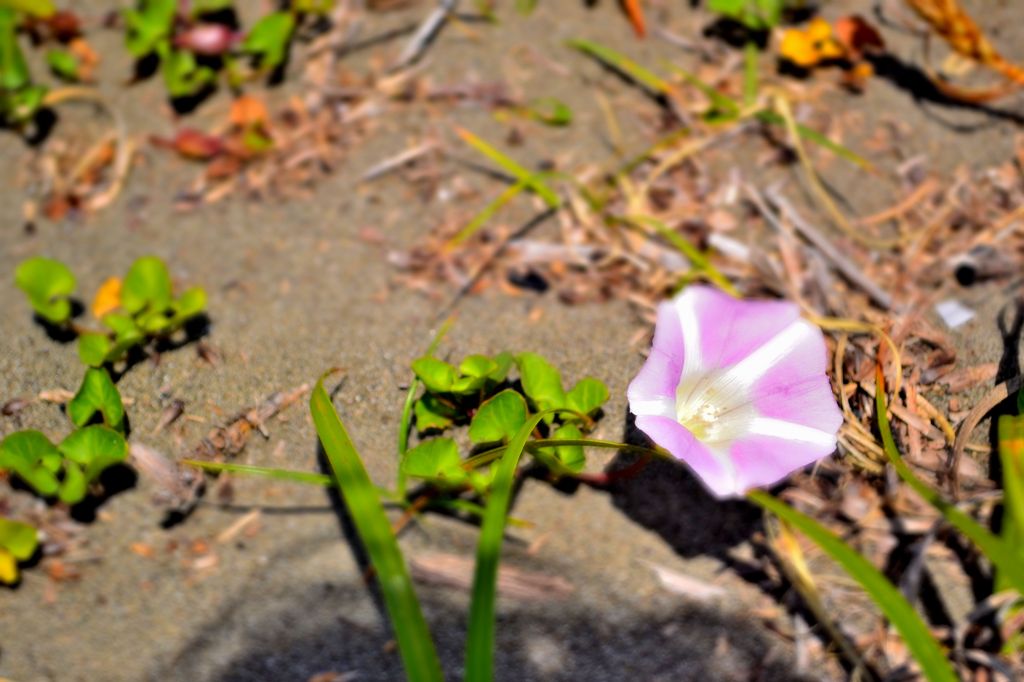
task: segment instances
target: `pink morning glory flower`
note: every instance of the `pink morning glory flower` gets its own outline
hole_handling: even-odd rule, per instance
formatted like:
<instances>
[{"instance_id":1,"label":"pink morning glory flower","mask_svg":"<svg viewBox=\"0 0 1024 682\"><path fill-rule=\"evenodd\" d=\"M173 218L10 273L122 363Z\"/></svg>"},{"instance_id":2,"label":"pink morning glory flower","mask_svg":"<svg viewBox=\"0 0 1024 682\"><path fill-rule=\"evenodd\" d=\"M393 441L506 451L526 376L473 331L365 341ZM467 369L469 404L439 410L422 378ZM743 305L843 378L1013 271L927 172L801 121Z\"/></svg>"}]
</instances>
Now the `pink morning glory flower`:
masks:
<instances>
[{"instance_id":1,"label":"pink morning glory flower","mask_svg":"<svg viewBox=\"0 0 1024 682\"><path fill-rule=\"evenodd\" d=\"M690 286L674 299L659 305L652 351L628 389L628 400L638 428L671 454L685 462L717 498L740 496L753 487L769 485L834 451L842 418L825 373L827 354L822 331L800 317L797 305L779 301L742 301L704 286Z\"/></svg>"}]
</instances>

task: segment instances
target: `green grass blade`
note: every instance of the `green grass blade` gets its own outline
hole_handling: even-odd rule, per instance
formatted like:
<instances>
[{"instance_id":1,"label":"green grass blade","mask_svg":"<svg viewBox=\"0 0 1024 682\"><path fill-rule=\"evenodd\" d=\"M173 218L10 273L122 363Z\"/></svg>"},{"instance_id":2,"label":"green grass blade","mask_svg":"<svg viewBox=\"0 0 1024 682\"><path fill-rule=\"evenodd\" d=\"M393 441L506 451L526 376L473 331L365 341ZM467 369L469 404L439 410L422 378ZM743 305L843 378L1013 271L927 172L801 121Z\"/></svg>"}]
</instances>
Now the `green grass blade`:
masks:
<instances>
[{"instance_id":1,"label":"green grass blade","mask_svg":"<svg viewBox=\"0 0 1024 682\"><path fill-rule=\"evenodd\" d=\"M529 183L525 180L519 180L512 185L505 189L499 196L489 203L471 219L469 223L464 227L446 243L445 248L450 249L462 244L480 229L496 212L527 188ZM530 175L531 181L537 175Z\"/></svg>"},{"instance_id":2,"label":"green grass blade","mask_svg":"<svg viewBox=\"0 0 1024 682\"><path fill-rule=\"evenodd\" d=\"M475 149L525 185L542 199L549 208L559 208L561 201L556 192L542 180L538 174L533 173L470 131L460 128L455 129L460 138Z\"/></svg>"},{"instance_id":3,"label":"green grass blade","mask_svg":"<svg viewBox=\"0 0 1024 682\"><path fill-rule=\"evenodd\" d=\"M650 227L661 237L678 250L693 266L697 270L703 273L712 282L725 292L735 297L740 295L733 284L712 264L706 255L679 234L671 230L662 222L652 217L646 216L625 216L622 220L639 228Z\"/></svg>"},{"instance_id":4,"label":"green grass blade","mask_svg":"<svg viewBox=\"0 0 1024 682\"><path fill-rule=\"evenodd\" d=\"M443 682L440 663L405 562L380 500L379 493L372 483L325 389L321 377L312 393L310 407L316 429L337 483L356 528L377 574L408 679L414 682Z\"/></svg>"},{"instance_id":5,"label":"green grass blade","mask_svg":"<svg viewBox=\"0 0 1024 682\"><path fill-rule=\"evenodd\" d=\"M541 412L527 420L511 440L497 466L497 470L486 505L478 543L467 639L465 679L469 682L488 682L493 679L493 662L495 638L495 616L498 567L503 536L517 465L530 435L547 412Z\"/></svg>"},{"instance_id":6,"label":"green grass blade","mask_svg":"<svg viewBox=\"0 0 1024 682\"><path fill-rule=\"evenodd\" d=\"M197 460L185 459L182 463L215 473L225 472L230 473L240 473L265 477L283 481L323 486L334 486L334 480L331 476L313 472L308 472L230 463L201 461Z\"/></svg>"},{"instance_id":7,"label":"green grass blade","mask_svg":"<svg viewBox=\"0 0 1024 682\"><path fill-rule=\"evenodd\" d=\"M919 495L937 509L949 523L975 544L1009 584L1024 596L1024 559L1016 549L990 532L966 513L944 499L941 494L916 477L903 460L896 447L888 418L884 379L880 367L876 371L876 409L879 429L885 453L901 479Z\"/></svg>"},{"instance_id":8,"label":"green grass blade","mask_svg":"<svg viewBox=\"0 0 1024 682\"><path fill-rule=\"evenodd\" d=\"M740 105L731 98L716 88L704 81L694 74L670 63L669 68L679 75L690 85L696 88L708 98L714 108L721 114L730 115L735 118L739 116L741 109Z\"/></svg>"},{"instance_id":9,"label":"green grass blade","mask_svg":"<svg viewBox=\"0 0 1024 682\"><path fill-rule=\"evenodd\" d=\"M795 127L799 135L805 139L826 149L840 157L868 171L873 170L872 163L848 148L832 140L818 131L802 124L797 123ZM785 120L781 115L769 108L755 113L756 118L762 122L774 125L785 125Z\"/></svg>"},{"instance_id":10,"label":"green grass blade","mask_svg":"<svg viewBox=\"0 0 1024 682\"><path fill-rule=\"evenodd\" d=\"M1018 548L1019 552L1024 552L1024 416L1002 415L998 422L998 445L1002 471L1003 505L1004 513L1002 523L1001 538L1012 547ZM1000 572L996 572L995 581L997 591L1010 586L1010 581Z\"/></svg>"},{"instance_id":11,"label":"green grass blade","mask_svg":"<svg viewBox=\"0 0 1024 682\"><path fill-rule=\"evenodd\" d=\"M748 493L748 499L770 512L811 539L861 585L903 638L909 650L929 682L956 682L958 677L939 645L931 634L926 624L906 599L892 583L868 561L833 533L809 517L762 491L755 490Z\"/></svg>"},{"instance_id":12,"label":"green grass blade","mask_svg":"<svg viewBox=\"0 0 1024 682\"><path fill-rule=\"evenodd\" d=\"M568 40L568 46L582 53L623 74L638 84L658 95L671 95L671 85L668 81L624 55L612 49L591 41L583 39Z\"/></svg>"}]
</instances>

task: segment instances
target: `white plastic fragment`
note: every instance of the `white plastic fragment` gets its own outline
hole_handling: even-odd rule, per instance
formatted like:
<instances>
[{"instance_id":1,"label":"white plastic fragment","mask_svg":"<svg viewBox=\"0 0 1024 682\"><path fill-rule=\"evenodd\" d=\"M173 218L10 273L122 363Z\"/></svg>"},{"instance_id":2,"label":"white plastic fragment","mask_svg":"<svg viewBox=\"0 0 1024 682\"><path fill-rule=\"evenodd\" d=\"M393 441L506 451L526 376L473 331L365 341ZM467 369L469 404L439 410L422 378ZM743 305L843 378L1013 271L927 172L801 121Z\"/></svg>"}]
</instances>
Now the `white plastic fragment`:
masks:
<instances>
[{"instance_id":1,"label":"white plastic fragment","mask_svg":"<svg viewBox=\"0 0 1024 682\"><path fill-rule=\"evenodd\" d=\"M954 329L966 323L975 317L975 311L961 303L955 299L947 299L936 304L935 309L938 314L949 328Z\"/></svg>"}]
</instances>

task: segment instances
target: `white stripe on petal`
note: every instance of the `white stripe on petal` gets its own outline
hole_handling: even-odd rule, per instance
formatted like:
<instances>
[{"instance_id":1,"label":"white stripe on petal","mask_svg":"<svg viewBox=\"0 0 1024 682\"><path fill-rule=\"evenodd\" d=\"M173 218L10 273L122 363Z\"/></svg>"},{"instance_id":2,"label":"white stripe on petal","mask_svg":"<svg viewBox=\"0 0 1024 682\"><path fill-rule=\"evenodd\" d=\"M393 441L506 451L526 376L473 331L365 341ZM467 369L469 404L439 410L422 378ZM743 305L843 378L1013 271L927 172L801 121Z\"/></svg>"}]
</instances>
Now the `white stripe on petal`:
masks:
<instances>
[{"instance_id":1,"label":"white stripe on petal","mask_svg":"<svg viewBox=\"0 0 1024 682\"><path fill-rule=\"evenodd\" d=\"M772 367L795 350L801 342L816 331L816 327L799 318L786 327L730 369L721 379L724 384L749 388Z\"/></svg>"},{"instance_id":2,"label":"white stripe on petal","mask_svg":"<svg viewBox=\"0 0 1024 682\"><path fill-rule=\"evenodd\" d=\"M682 377L692 376L703 370L703 361L701 347L700 326L697 317L696 305L697 295L693 290L689 290L676 299L675 303L679 317L681 328L684 351Z\"/></svg>"},{"instance_id":3,"label":"white stripe on petal","mask_svg":"<svg viewBox=\"0 0 1024 682\"><path fill-rule=\"evenodd\" d=\"M633 414L639 416L657 416L666 417L674 421L677 420L676 407L675 401L669 398L661 399L639 400L630 400L630 409Z\"/></svg>"},{"instance_id":4,"label":"white stripe on petal","mask_svg":"<svg viewBox=\"0 0 1024 682\"><path fill-rule=\"evenodd\" d=\"M830 448L835 447L837 440L835 435L810 427L774 418L762 417L752 419L748 427L747 434L773 437L781 439L798 441L818 445L824 448Z\"/></svg>"}]
</instances>

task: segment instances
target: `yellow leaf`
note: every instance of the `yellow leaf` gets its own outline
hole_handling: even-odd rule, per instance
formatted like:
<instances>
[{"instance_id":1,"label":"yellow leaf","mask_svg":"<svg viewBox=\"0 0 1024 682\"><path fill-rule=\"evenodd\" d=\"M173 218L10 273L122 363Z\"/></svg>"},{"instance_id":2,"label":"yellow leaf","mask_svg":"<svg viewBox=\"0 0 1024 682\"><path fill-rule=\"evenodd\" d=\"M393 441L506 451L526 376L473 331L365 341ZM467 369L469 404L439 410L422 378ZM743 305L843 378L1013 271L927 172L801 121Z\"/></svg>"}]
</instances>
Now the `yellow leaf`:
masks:
<instances>
[{"instance_id":1,"label":"yellow leaf","mask_svg":"<svg viewBox=\"0 0 1024 682\"><path fill-rule=\"evenodd\" d=\"M119 277L109 277L99 288L92 303L92 313L98 319L111 312L117 309L121 306L121 291L122 283Z\"/></svg>"},{"instance_id":2,"label":"yellow leaf","mask_svg":"<svg viewBox=\"0 0 1024 682\"><path fill-rule=\"evenodd\" d=\"M0 583L13 584L18 581L18 575L17 562L11 553L4 548L0 546Z\"/></svg>"},{"instance_id":3,"label":"yellow leaf","mask_svg":"<svg viewBox=\"0 0 1024 682\"><path fill-rule=\"evenodd\" d=\"M808 25L805 32L808 38L813 42L820 42L832 39L832 27L828 22L820 17L815 17Z\"/></svg>"}]
</instances>

